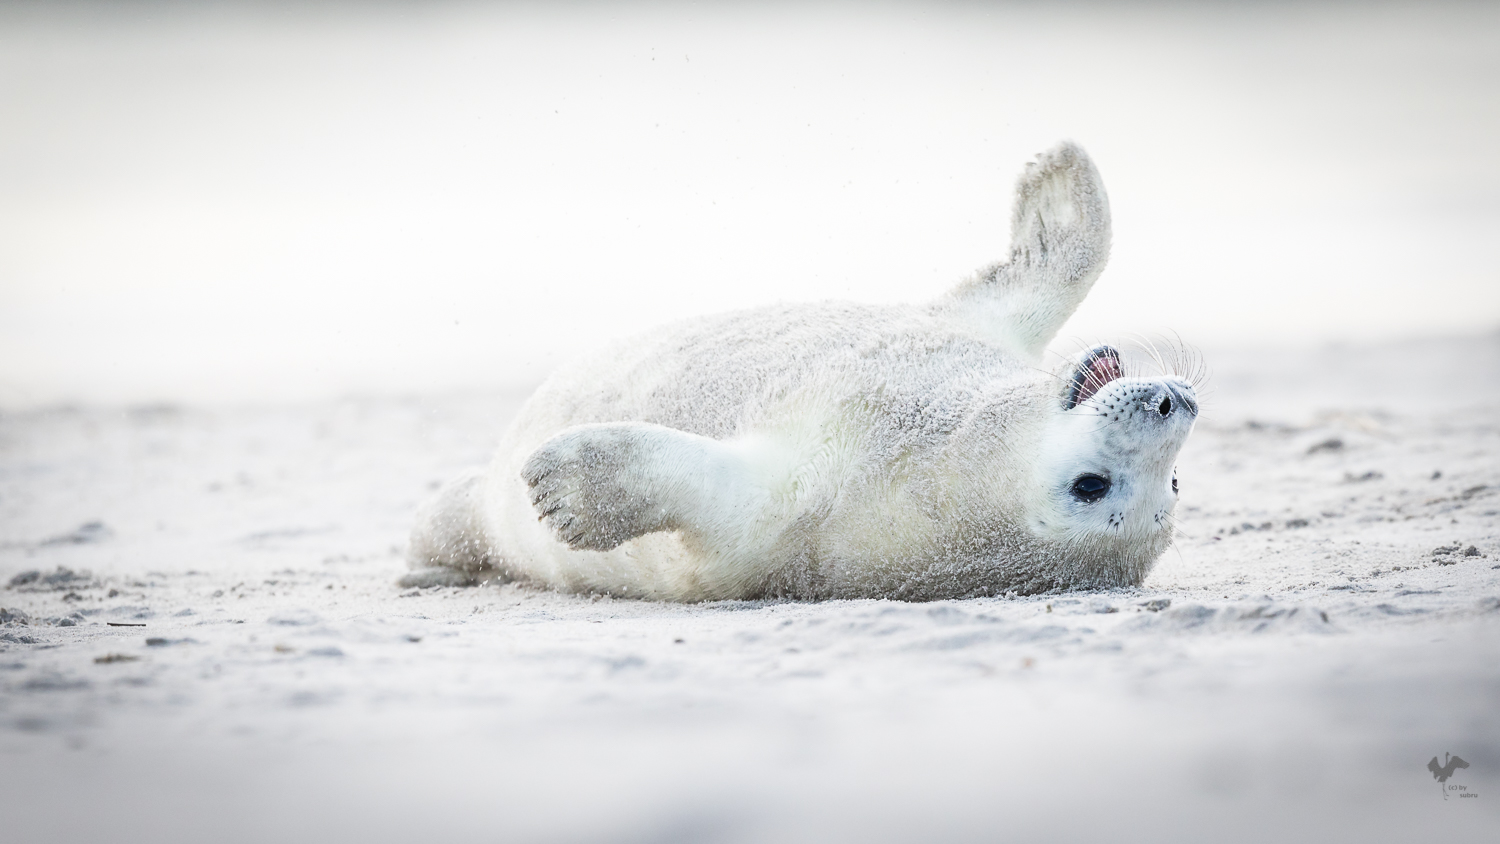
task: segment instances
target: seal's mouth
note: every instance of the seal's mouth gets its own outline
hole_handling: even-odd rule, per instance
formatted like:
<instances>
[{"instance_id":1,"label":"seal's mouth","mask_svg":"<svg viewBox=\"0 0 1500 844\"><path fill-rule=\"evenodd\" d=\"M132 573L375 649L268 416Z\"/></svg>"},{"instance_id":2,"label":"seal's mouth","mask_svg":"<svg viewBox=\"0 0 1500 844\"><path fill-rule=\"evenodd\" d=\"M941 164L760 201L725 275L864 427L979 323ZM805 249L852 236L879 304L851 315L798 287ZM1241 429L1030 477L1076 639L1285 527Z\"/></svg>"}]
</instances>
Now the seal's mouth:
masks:
<instances>
[{"instance_id":1,"label":"seal's mouth","mask_svg":"<svg viewBox=\"0 0 1500 844\"><path fill-rule=\"evenodd\" d=\"M1094 395L1108 383L1123 376L1119 352L1112 347L1105 345L1090 350L1082 359L1075 369L1064 410L1071 410Z\"/></svg>"}]
</instances>

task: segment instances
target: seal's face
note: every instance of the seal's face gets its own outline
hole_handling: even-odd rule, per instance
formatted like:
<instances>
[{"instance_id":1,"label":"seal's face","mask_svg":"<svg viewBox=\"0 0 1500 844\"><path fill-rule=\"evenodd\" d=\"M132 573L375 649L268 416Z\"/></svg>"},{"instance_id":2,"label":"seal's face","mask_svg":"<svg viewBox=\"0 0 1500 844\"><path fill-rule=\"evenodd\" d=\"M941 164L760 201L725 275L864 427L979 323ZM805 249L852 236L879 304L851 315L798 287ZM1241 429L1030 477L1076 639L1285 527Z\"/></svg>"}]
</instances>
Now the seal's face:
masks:
<instances>
[{"instance_id":1,"label":"seal's face","mask_svg":"<svg viewBox=\"0 0 1500 844\"><path fill-rule=\"evenodd\" d=\"M1196 391L1185 379L1176 376L1124 377L1118 351L1106 345L1089 351L1077 363L1060 411L1049 422L1039 468L1046 506L1036 522L1039 532L1055 539L1102 548L1136 544L1146 540L1169 541L1171 534L1171 517L1178 495L1174 463L1198 415Z\"/></svg>"}]
</instances>

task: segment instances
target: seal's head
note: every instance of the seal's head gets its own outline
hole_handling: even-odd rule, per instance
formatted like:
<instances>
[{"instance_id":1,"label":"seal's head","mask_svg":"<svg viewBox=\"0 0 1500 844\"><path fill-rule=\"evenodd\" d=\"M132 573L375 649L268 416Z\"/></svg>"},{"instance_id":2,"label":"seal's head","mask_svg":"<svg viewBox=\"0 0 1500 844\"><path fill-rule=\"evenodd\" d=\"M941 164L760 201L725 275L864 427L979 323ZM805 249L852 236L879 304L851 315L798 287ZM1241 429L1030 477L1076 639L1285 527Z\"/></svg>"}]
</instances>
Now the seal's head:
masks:
<instances>
[{"instance_id":1,"label":"seal's head","mask_svg":"<svg viewBox=\"0 0 1500 844\"><path fill-rule=\"evenodd\" d=\"M1150 565L1171 541L1172 514L1179 494L1174 461L1199 415L1196 391L1186 378L1176 375L1127 378L1118 350L1102 345L1083 353L1074 363L1045 431L1037 481L1046 503L1034 516L1033 528L1045 538L1064 543L1077 554L1116 560L1128 570Z\"/></svg>"}]
</instances>

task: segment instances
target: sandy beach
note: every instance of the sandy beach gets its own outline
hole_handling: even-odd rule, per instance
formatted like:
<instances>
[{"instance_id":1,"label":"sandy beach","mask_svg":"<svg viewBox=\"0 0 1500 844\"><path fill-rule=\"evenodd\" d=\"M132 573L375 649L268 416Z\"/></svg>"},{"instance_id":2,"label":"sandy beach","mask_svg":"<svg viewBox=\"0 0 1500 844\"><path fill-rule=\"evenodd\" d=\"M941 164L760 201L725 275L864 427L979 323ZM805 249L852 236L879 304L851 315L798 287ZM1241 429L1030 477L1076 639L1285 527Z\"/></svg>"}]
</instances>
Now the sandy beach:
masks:
<instances>
[{"instance_id":1,"label":"sandy beach","mask_svg":"<svg viewBox=\"0 0 1500 844\"><path fill-rule=\"evenodd\" d=\"M1500 818L1500 402L1500 335L1397 344L1213 355L1204 415L1181 457L1181 536L1141 589L913 604L876 601L662 604L543 592L517 585L407 590L395 586L413 506L445 477L483 460L524 394L453 395L250 406L46 407L0 416L0 818L17 841L329 840L724 841L1111 839L1126 840L1407 840L1435 834L1481 838ZM1448 753L1469 762L1440 784L1426 766Z\"/></svg>"},{"instance_id":2,"label":"sandy beach","mask_svg":"<svg viewBox=\"0 0 1500 844\"><path fill-rule=\"evenodd\" d=\"M306 3L52 0L0 6L0 842L283 842L1291 842L1500 840L1500 299L1493 252L1500 241L1500 5L1481 3L1010 3L527 3L469 0ZM420 589L398 587L416 505L454 475L486 461L528 391L560 362L672 320L787 301L929 302L1007 251L1014 181L1027 161L1068 138L1098 162L1113 215L1109 266L1052 348L1166 335L1203 348L1202 413L1179 458L1178 538L1140 588L920 603L867 601L664 604L542 591L518 584Z\"/></svg>"}]
</instances>

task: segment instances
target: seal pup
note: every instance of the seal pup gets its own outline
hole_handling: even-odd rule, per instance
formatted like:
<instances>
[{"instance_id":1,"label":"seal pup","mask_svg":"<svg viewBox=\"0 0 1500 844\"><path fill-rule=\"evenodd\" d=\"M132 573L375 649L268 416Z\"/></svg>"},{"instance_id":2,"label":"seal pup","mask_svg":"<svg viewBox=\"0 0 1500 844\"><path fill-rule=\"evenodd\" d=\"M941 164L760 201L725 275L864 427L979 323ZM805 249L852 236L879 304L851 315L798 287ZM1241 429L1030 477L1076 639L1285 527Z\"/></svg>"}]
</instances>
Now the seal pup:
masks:
<instances>
[{"instance_id":1,"label":"seal pup","mask_svg":"<svg viewBox=\"0 0 1500 844\"><path fill-rule=\"evenodd\" d=\"M1109 204L1098 172L1081 147L1064 142L1027 165L1015 188L1010 259L981 270L937 301L908 307L830 303L774 306L669 325L555 372L522 407L489 466L452 481L421 508L410 540L407 585L470 584L499 577L579 592L682 601L771 597L930 599L1138 585L1171 540L1177 489L1173 463L1198 414L1194 388L1180 376L1126 377L1118 351L1105 345L1082 353L1060 376L1039 367L1042 351L1091 288L1106 262L1110 241Z\"/></svg>"}]
</instances>

